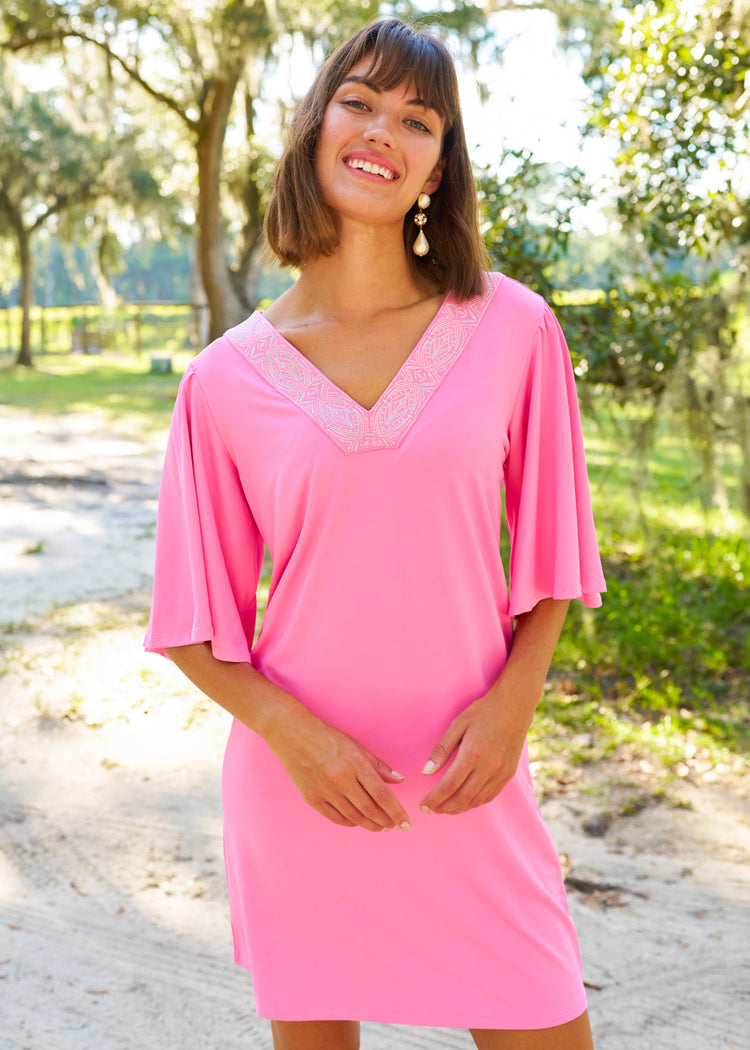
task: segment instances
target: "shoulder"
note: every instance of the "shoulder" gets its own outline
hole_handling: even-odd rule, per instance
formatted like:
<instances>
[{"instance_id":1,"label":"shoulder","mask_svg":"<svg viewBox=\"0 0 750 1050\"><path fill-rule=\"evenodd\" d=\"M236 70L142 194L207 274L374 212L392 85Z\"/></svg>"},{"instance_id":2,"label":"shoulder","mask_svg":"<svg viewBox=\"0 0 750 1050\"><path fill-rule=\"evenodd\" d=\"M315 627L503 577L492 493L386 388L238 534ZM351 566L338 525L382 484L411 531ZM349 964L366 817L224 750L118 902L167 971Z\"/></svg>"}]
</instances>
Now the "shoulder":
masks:
<instances>
[{"instance_id":1,"label":"shoulder","mask_svg":"<svg viewBox=\"0 0 750 1050\"><path fill-rule=\"evenodd\" d=\"M500 272L485 273L485 290L484 295L490 297L494 306L506 312L513 312L533 322L539 323L547 314L551 313L549 305L542 296L523 283Z\"/></svg>"},{"instance_id":2,"label":"shoulder","mask_svg":"<svg viewBox=\"0 0 750 1050\"><path fill-rule=\"evenodd\" d=\"M485 290L476 300L481 310L481 327L495 345L514 355L526 356L539 333L556 324L551 308L544 298L527 286L505 274L495 272L485 274Z\"/></svg>"},{"instance_id":3,"label":"shoulder","mask_svg":"<svg viewBox=\"0 0 750 1050\"><path fill-rule=\"evenodd\" d=\"M188 366L183 379L184 384L196 384L206 393L220 394L233 389L244 369L242 357L260 336L261 313L257 311L240 324L230 329L209 344L195 356Z\"/></svg>"}]
</instances>

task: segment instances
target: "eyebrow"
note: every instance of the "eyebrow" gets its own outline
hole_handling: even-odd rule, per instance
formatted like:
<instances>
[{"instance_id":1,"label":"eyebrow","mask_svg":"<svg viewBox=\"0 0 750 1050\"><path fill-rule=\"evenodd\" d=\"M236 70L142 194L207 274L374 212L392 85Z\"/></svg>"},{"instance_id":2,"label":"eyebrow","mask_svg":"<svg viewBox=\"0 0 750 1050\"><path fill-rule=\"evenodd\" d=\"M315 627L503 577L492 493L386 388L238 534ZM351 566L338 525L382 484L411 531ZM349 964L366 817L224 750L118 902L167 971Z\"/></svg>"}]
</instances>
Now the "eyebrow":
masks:
<instances>
[{"instance_id":1,"label":"eyebrow","mask_svg":"<svg viewBox=\"0 0 750 1050\"><path fill-rule=\"evenodd\" d=\"M371 90L379 94L382 94L382 88L373 81L365 77L354 75L349 75L342 80L340 86L350 82L362 84ZM424 99L417 97L407 100L407 105L418 107L427 110L434 110L434 108L426 103Z\"/></svg>"}]
</instances>

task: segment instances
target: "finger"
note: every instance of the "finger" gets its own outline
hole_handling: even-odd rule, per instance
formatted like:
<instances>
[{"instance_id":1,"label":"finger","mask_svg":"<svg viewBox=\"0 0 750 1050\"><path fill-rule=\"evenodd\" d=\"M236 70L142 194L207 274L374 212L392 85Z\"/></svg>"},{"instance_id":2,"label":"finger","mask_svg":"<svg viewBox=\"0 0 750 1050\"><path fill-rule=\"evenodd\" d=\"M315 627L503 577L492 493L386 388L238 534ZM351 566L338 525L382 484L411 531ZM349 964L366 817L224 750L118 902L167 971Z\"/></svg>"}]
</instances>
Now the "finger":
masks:
<instances>
[{"instance_id":1,"label":"finger","mask_svg":"<svg viewBox=\"0 0 750 1050\"><path fill-rule=\"evenodd\" d=\"M434 812L446 815L454 815L465 812L482 804L491 797L486 790L486 786L480 777L472 773L457 790L442 802Z\"/></svg>"},{"instance_id":2,"label":"finger","mask_svg":"<svg viewBox=\"0 0 750 1050\"><path fill-rule=\"evenodd\" d=\"M320 814L333 823L341 826L352 827L356 826L353 822L346 817L334 806L327 802L322 802L314 807Z\"/></svg>"},{"instance_id":3,"label":"finger","mask_svg":"<svg viewBox=\"0 0 750 1050\"><path fill-rule=\"evenodd\" d=\"M379 832L391 827L390 822L384 824L373 820L362 812L362 810L352 801L348 798L342 798L336 802L336 808L353 824L366 830Z\"/></svg>"},{"instance_id":4,"label":"finger","mask_svg":"<svg viewBox=\"0 0 750 1050\"><path fill-rule=\"evenodd\" d=\"M381 759L367 751L366 753L370 759L375 770L380 778L388 782L400 783L405 779L404 775L393 769Z\"/></svg>"},{"instance_id":5,"label":"finger","mask_svg":"<svg viewBox=\"0 0 750 1050\"><path fill-rule=\"evenodd\" d=\"M431 753L422 770L422 774L432 775L445 765L460 743L465 731L463 720L459 716L450 725Z\"/></svg>"},{"instance_id":6,"label":"finger","mask_svg":"<svg viewBox=\"0 0 750 1050\"><path fill-rule=\"evenodd\" d=\"M422 801L421 808L438 812L447 799L455 794L471 776L475 776L475 761L468 755L460 750L451 767L443 776L440 781Z\"/></svg>"},{"instance_id":7,"label":"finger","mask_svg":"<svg viewBox=\"0 0 750 1050\"><path fill-rule=\"evenodd\" d=\"M363 790L386 818L388 827L398 827L402 830L410 830L411 824L409 817L403 806L375 772L374 770L364 770L359 779L360 784Z\"/></svg>"},{"instance_id":8,"label":"finger","mask_svg":"<svg viewBox=\"0 0 750 1050\"><path fill-rule=\"evenodd\" d=\"M464 812L490 802L497 797L513 777L512 770L505 773L496 772L490 779L483 779L477 771L473 771L454 791L442 800L426 798L422 804L422 809L430 812L444 814L455 814Z\"/></svg>"},{"instance_id":9,"label":"finger","mask_svg":"<svg viewBox=\"0 0 750 1050\"><path fill-rule=\"evenodd\" d=\"M352 803L361 814L369 820L383 827L393 827L393 820L387 812L373 796L371 792L360 780L347 794L348 801ZM377 783L373 790L380 791Z\"/></svg>"}]
</instances>

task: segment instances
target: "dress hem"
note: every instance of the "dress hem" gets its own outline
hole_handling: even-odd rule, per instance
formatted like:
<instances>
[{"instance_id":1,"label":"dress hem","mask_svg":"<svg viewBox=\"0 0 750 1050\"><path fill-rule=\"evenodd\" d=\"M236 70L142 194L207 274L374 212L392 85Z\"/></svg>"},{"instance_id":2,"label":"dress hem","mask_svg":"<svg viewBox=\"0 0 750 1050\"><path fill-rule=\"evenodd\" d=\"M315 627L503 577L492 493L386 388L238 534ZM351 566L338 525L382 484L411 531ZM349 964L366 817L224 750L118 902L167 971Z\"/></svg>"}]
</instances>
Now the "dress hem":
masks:
<instances>
[{"instance_id":1,"label":"dress hem","mask_svg":"<svg viewBox=\"0 0 750 1050\"><path fill-rule=\"evenodd\" d=\"M436 1016L430 1012L428 1020L424 1014L409 1015L400 1013L385 1016L381 1011L371 1012L364 1010L355 1012L350 1009L326 1009L309 1016L283 1016L284 1011L275 1013L271 1010L255 1008L258 1015L268 1020L288 1021L303 1021L336 1020L424 1027L459 1029L485 1029L501 1031L532 1031L553 1028L572 1022L586 1012L588 1005L585 996L580 1002L568 1010L546 1018L535 1017L531 1023L527 1018L511 1017L500 1018L496 1015L461 1017L454 1015Z\"/></svg>"}]
</instances>

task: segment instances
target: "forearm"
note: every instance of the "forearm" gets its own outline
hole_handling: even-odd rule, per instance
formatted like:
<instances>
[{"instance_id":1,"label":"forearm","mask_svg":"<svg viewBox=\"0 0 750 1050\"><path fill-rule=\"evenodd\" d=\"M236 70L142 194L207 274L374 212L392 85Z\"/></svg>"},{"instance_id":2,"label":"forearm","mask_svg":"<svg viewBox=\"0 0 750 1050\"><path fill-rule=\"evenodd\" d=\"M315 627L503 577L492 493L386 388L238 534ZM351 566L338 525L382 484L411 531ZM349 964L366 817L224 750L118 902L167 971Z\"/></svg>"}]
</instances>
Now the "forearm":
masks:
<instances>
[{"instance_id":1,"label":"forearm","mask_svg":"<svg viewBox=\"0 0 750 1050\"><path fill-rule=\"evenodd\" d=\"M530 724L542 693L547 675L569 606L569 600L543 599L531 610L518 617L508 660L498 680L490 693L498 696L506 707L513 707L518 713L519 718Z\"/></svg>"},{"instance_id":2,"label":"forearm","mask_svg":"<svg viewBox=\"0 0 750 1050\"><path fill-rule=\"evenodd\" d=\"M268 680L248 663L234 663L218 660L213 654L209 642L166 648L167 655L195 686L235 717L270 742L275 729L293 719L312 717L305 707L288 693Z\"/></svg>"},{"instance_id":3,"label":"forearm","mask_svg":"<svg viewBox=\"0 0 750 1050\"><path fill-rule=\"evenodd\" d=\"M410 828L407 812L386 785L404 780L402 776L348 735L318 718L291 695L268 680L248 663L229 663L215 659L209 642L185 646L167 648L167 653L179 668L199 689L264 739L284 767L291 781L308 804L333 823L345 826L359 826L372 831L380 831L387 827Z\"/></svg>"}]
</instances>

